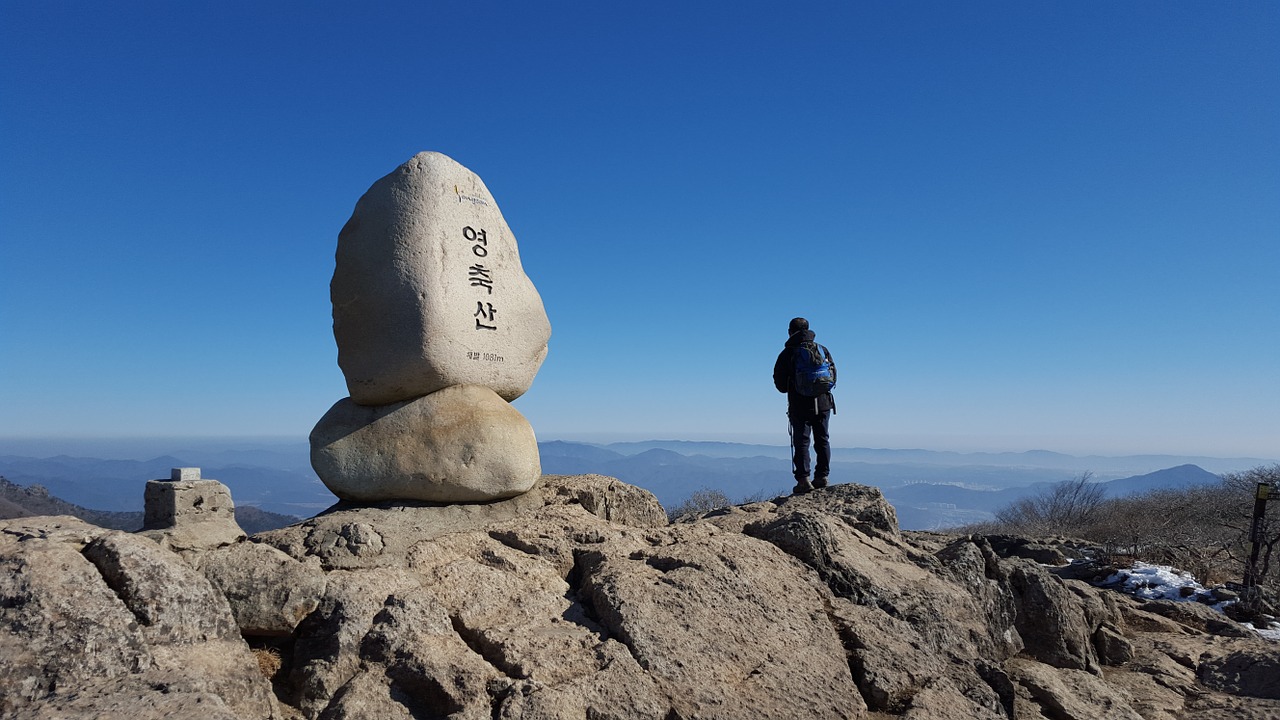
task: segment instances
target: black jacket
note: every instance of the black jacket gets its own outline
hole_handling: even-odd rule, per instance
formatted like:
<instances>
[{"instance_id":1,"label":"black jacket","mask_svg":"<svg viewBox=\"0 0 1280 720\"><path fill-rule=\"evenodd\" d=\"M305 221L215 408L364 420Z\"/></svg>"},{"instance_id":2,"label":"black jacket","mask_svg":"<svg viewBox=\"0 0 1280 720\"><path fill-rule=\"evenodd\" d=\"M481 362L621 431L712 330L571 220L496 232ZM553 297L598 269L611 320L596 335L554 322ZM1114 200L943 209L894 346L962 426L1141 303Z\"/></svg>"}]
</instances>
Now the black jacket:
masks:
<instances>
[{"instance_id":1,"label":"black jacket","mask_svg":"<svg viewBox=\"0 0 1280 720\"><path fill-rule=\"evenodd\" d=\"M800 344L815 340L815 333L810 330L802 330L790 336L775 363L773 374L774 383L777 390L788 394L788 412L800 411L812 413L829 411L835 408L834 398L830 392L815 399L801 395L794 388L794 353ZM827 348L821 346L826 353L831 365L833 381L837 378L834 359Z\"/></svg>"}]
</instances>

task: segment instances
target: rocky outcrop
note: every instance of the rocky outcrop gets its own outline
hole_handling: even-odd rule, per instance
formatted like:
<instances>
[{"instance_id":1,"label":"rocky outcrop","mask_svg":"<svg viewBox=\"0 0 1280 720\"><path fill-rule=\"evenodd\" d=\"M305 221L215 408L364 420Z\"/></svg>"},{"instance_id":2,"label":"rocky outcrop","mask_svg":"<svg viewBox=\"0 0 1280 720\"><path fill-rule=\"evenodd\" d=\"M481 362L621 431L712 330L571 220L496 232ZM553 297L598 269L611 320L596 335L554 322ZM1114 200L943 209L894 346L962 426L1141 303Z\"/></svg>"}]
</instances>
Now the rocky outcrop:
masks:
<instances>
[{"instance_id":1,"label":"rocky outcrop","mask_svg":"<svg viewBox=\"0 0 1280 720\"><path fill-rule=\"evenodd\" d=\"M1089 621L1082 605L1061 580L1032 561L1019 559L1007 562L1004 569L1006 583L1017 609L1015 625L1029 655L1042 662L1058 668L1081 670L1101 674L1100 665L1092 638L1096 626Z\"/></svg>"},{"instance_id":2,"label":"rocky outcrop","mask_svg":"<svg viewBox=\"0 0 1280 720\"><path fill-rule=\"evenodd\" d=\"M899 532L891 509L875 489L846 485L720 511L670 525L649 493L602 476L545 477L526 494L485 504L342 503L313 519L181 559L147 540L47 517L4 525L0 561L10 568L0 605L6 626L16 628L0 654L0 711L24 718L75 706L85 717L136 696L179 713L198 702L213 717L516 719L831 718L992 719L1277 717L1280 703L1273 693L1278 647L1226 619L1224 625L1056 576L1028 559L1002 557L985 538ZM280 652L273 704L240 636ZM105 676L126 691L111 698L97 689ZM68 607L95 608L68 623ZM138 718L157 717L159 712L139 705ZM157 673L167 679L168 695L156 689Z\"/></svg>"},{"instance_id":3,"label":"rocky outcrop","mask_svg":"<svg viewBox=\"0 0 1280 720\"><path fill-rule=\"evenodd\" d=\"M226 598L179 556L145 537L95 527L70 517L36 517L0 524L0 715L6 718L115 717L142 720L165 717L246 718L282 718L269 682L263 677L234 619Z\"/></svg>"},{"instance_id":4,"label":"rocky outcrop","mask_svg":"<svg viewBox=\"0 0 1280 720\"><path fill-rule=\"evenodd\" d=\"M235 621L243 635L257 637L289 637L303 619L316 609L324 593L327 581L324 573L317 562L301 562L272 546L262 543L241 542L216 548L198 555L193 564L229 601Z\"/></svg>"}]
</instances>

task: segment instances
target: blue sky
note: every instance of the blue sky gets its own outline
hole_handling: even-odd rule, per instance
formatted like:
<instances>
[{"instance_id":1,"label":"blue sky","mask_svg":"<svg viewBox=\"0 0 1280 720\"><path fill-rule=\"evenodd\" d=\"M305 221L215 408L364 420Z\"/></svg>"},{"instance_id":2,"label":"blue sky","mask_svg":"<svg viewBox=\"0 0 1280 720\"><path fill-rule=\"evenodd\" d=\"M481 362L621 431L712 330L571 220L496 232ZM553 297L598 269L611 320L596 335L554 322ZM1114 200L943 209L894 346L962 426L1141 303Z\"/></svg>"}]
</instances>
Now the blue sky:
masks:
<instances>
[{"instance_id":1,"label":"blue sky","mask_svg":"<svg viewBox=\"0 0 1280 720\"><path fill-rule=\"evenodd\" d=\"M0 22L0 436L303 435L345 390L333 343L328 291L337 234L367 186L422 149L446 153L484 178L518 239L525 268L542 295L553 326L550 353L530 392L516 402L542 439L669 438L786 442L783 398L772 389L769 372L792 315L807 315L841 371L832 437L838 445L1121 454L1159 452L1280 458L1280 5L1273 2L675 3L0 2Z\"/></svg>"}]
</instances>

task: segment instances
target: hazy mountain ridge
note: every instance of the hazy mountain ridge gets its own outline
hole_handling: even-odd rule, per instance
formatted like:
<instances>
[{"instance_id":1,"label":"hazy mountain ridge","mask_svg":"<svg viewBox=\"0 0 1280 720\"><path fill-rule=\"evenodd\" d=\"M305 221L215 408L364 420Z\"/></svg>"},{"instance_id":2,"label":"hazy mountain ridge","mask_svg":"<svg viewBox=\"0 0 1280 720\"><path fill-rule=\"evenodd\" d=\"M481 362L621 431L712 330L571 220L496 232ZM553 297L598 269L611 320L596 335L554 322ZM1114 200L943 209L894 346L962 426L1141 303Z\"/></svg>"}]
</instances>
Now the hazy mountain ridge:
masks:
<instances>
[{"instance_id":1,"label":"hazy mountain ridge","mask_svg":"<svg viewBox=\"0 0 1280 720\"><path fill-rule=\"evenodd\" d=\"M1218 474L1276 462L1276 459L1245 457L1224 457L1147 454L1112 456L1093 455L1079 456L1045 450L1033 450L1018 452L964 452L916 449L864 448L837 448L832 449L833 460L879 464L920 464L924 465L1014 467L1090 471L1099 476L1121 473L1137 474L1185 464L1194 464ZM605 443L563 443L567 445L583 445L611 450L621 455L632 455L651 449L666 449L685 455L704 455L710 457L772 457L786 459L790 457L790 447L783 445L768 445L722 442L665 440Z\"/></svg>"},{"instance_id":2,"label":"hazy mountain ridge","mask_svg":"<svg viewBox=\"0 0 1280 720\"><path fill-rule=\"evenodd\" d=\"M837 483L853 482L878 487L898 511L901 526L906 529L938 529L991 519L995 510L1053 484L1071 480L1084 472L1093 472L1106 487L1108 496L1117 497L1161 487L1179 487L1217 482L1220 476L1177 456L1133 456L1118 458L1079 458L1045 451L999 454L934 453L920 450L833 449L832 480ZM699 489L719 490L734 501L789 493L791 484L789 448L756 445L676 441L649 441L606 445L560 442L548 443L542 459L544 473L564 474L592 472L608 475L652 491L666 507L673 507ZM1217 458L1214 464L1240 470L1261 460ZM1002 457L1010 462L1004 465L948 464L968 460L990 460ZM1124 475L1122 467L1143 467L1144 473ZM1047 461L1050 467L1036 467L1029 464L1036 459ZM1102 472L1088 467L1085 461L1096 461ZM875 456L878 462L848 460ZM1171 466L1150 468L1159 462L1169 462ZM685 455L695 450L713 453Z\"/></svg>"},{"instance_id":3,"label":"hazy mountain ridge","mask_svg":"<svg viewBox=\"0 0 1280 720\"><path fill-rule=\"evenodd\" d=\"M1245 469L1272 461L1249 458L1207 458L1152 455L1084 458L1046 451L1014 453L963 453L906 449L833 448L832 481L838 483L852 482L878 487L897 508L904 529L932 529L988 519L995 509L1048 485L1069 480L1084 472L1093 472L1096 480L1114 482L1108 494L1121 495L1184 482L1169 472L1185 466L1196 482L1216 481L1215 472ZM200 466L204 477L220 480L231 488L237 506L308 518L331 506L337 500L309 469L305 441L280 441L269 443L175 440L170 447L187 447L191 450L165 452L140 460L55 455L42 458L11 454L0 455L0 474L20 485L42 485L53 495L83 508L120 512L140 512L146 480L169 477L170 468ZM787 494L792 483L788 447L738 443L658 440L603 445L555 440L539 443L543 473L568 475L593 473L615 477L653 492L666 507L674 507L703 488L721 491L733 501ZM51 448L52 444L0 442L0 450ZM156 450L163 445L135 442L135 447ZM106 445L82 445L89 450Z\"/></svg>"}]
</instances>

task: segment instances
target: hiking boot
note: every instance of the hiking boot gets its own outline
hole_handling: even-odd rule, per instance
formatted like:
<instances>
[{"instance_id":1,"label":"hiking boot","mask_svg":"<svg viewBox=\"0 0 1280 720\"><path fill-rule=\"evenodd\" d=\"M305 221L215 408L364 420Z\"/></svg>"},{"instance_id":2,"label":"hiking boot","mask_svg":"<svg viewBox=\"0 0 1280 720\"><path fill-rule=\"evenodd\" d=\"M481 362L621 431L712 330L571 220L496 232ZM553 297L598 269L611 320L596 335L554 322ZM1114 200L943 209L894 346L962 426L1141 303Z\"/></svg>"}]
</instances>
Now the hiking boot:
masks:
<instances>
[{"instance_id":1,"label":"hiking boot","mask_svg":"<svg viewBox=\"0 0 1280 720\"><path fill-rule=\"evenodd\" d=\"M798 478L796 486L793 489L793 494L798 495L807 493L813 490L813 486L809 482L808 478Z\"/></svg>"},{"instance_id":2,"label":"hiking boot","mask_svg":"<svg viewBox=\"0 0 1280 720\"><path fill-rule=\"evenodd\" d=\"M828 486L828 479L825 477L815 477L812 483L812 489L819 489L824 488Z\"/></svg>"}]
</instances>

